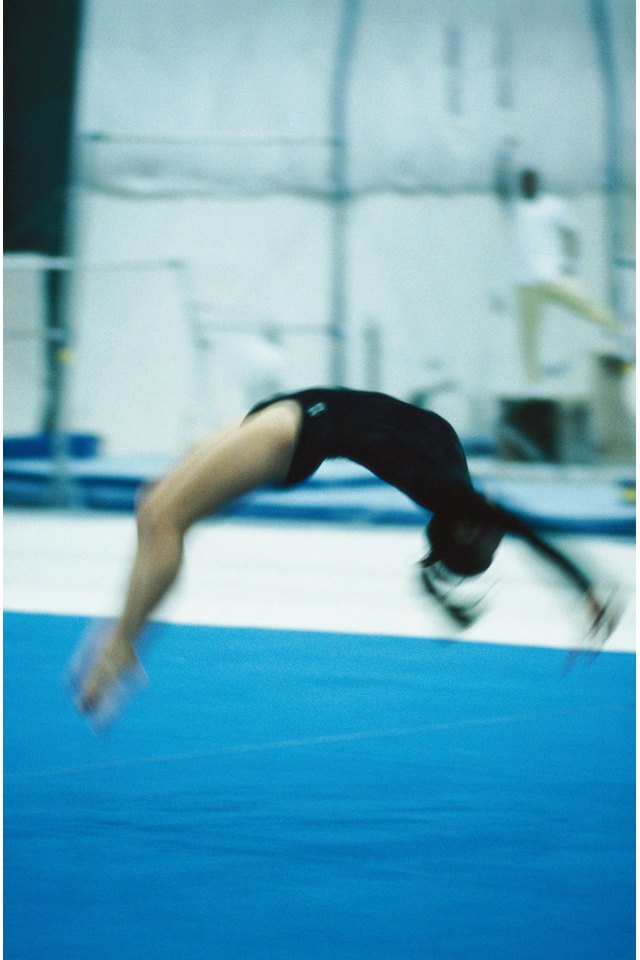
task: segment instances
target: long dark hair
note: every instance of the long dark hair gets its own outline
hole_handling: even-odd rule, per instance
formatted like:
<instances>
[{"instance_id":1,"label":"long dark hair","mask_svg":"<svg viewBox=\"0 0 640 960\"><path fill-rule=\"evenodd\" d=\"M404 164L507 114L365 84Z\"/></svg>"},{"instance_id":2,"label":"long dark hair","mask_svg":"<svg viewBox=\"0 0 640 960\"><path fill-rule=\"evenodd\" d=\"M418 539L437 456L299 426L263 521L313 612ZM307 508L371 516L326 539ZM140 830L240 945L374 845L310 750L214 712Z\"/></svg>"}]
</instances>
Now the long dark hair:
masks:
<instances>
[{"instance_id":1,"label":"long dark hair","mask_svg":"<svg viewBox=\"0 0 640 960\"><path fill-rule=\"evenodd\" d=\"M451 518L446 515L434 514L427 525L426 534L429 545L429 553L420 561L420 575L423 588L433 597L457 625L464 628L470 626L481 612L484 595L471 600L463 596L459 588L466 579L480 575L490 567L496 550L503 536L503 531L495 526L490 526L476 520L466 521L461 518ZM462 541L459 530L462 523L467 525L466 535Z\"/></svg>"},{"instance_id":2,"label":"long dark hair","mask_svg":"<svg viewBox=\"0 0 640 960\"><path fill-rule=\"evenodd\" d=\"M470 600L464 598L458 587L468 578L478 576L490 567L496 550L503 536L508 533L523 540L560 570L594 607L594 629L599 627L607 617L607 604L600 604L595 597L593 580L571 559L541 538L518 516L476 494L469 516L476 533L462 544L456 536L456 525L465 520L464 516L433 515L426 528L430 551L419 563L421 583L425 589L458 626L467 627L475 621L481 611L483 596Z\"/></svg>"}]
</instances>

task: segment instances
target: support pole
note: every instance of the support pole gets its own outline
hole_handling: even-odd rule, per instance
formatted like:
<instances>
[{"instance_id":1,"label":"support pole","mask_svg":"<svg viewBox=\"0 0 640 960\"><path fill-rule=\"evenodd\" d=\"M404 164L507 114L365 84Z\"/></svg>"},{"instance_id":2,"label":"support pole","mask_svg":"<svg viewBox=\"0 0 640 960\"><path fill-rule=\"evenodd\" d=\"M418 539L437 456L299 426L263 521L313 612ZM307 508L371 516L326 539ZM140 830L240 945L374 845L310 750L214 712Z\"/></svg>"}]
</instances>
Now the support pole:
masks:
<instances>
[{"instance_id":1,"label":"support pole","mask_svg":"<svg viewBox=\"0 0 640 960\"><path fill-rule=\"evenodd\" d=\"M348 240L350 193L348 180L347 105L359 12L359 0L344 0L337 50L330 109L331 113L332 150L330 174L332 205L332 217L330 231L330 368L330 377L333 385L344 385L346 378L346 362L348 274Z\"/></svg>"},{"instance_id":2,"label":"support pole","mask_svg":"<svg viewBox=\"0 0 640 960\"><path fill-rule=\"evenodd\" d=\"M67 272L54 269L46 271L46 308L44 348L46 352L46 384L47 392L41 427L42 431L50 436L53 469L50 499L51 505L60 506L74 506L74 490L68 463L68 440L65 411L66 378L70 349L69 334L67 326L67 303L69 276Z\"/></svg>"},{"instance_id":3,"label":"support pole","mask_svg":"<svg viewBox=\"0 0 640 960\"><path fill-rule=\"evenodd\" d=\"M604 139L605 171L605 192L607 200L609 272L609 296L611 305L619 321L624 321L624 299L616 265L625 254L622 200L620 196L623 186L623 176L621 166L622 120L619 84L616 74L611 23L607 0L590 0L590 11L596 49L601 68L605 102Z\"/></svg>"}]
</instances>

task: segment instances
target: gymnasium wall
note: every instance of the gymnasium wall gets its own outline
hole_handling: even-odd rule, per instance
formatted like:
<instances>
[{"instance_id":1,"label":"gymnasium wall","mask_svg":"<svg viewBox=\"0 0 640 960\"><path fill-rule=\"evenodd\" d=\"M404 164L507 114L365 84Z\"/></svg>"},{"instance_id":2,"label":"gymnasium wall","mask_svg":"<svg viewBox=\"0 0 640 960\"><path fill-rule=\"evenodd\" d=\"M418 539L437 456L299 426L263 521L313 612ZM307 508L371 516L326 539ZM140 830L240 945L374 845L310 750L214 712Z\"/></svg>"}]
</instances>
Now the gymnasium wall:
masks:
<instances>
[{"instance_id":1,"label":"gymnasium wall","mask_svg":"<svg viewBox=\"0 0 640 960\"><path fill-rule=\"evenodd\" d=\"M103 434L112 453L179 449L208 427L241 413L262 394L331 380L331 347L323 328L330 322L336 278L336 193L340 192L345 251L340 263L345 286L345 381L352 386L374 386L407 398L429 392L434 406L466 433L491 430L498 395L523 389L511 284L507 211L494 190L500 168L530 165L540 169L549 188L565 196L581 230L580 280L591 295L606 300L610 291L612 200L622 227L624 252L631 254L633 231L627 202L634 190L631 5L628 0L555 2L410 0L355 2L224 0L87 0L76 109L72 234L76 258L111 264L112 268L74 273L71 290L74 361L68 369L67 423ZM604 346L599 333L551 311L545 348L556 391L584 393L591 373L590 355ZM607 106L607 75L624 98L618 105L616 165L612 171ZM345 137L340 178L336 173L335 129ZM352 53L340 67L340 39L347 37ZM602 60L603 16L608 62ZM245 332L259 322L267 334ZM377 353L368 335L377 331Z\"/></svg>"},{"instance_id":2,"label":"gymnasium wall","mask_svg":"<svg viewBox=\"0 0 640 960\"><path fill-rule=\"evenodd\" d=\"M189 259L189 282L196 300L212 304L214 317L233 325L233 319L274 318L286 328L278 345L258 335L215 333L196 345L182 298L181 277L169 267L84 274L77 284L77 361L71 370L70 413L75 429L96 429L110 437L117 451L171 449L211 425L235 416L275 388L295 388L327 382L330 372L326 335L285 331L325 325L330 306L328 273L331 209L324 203L296 198L268 197L230 201L166 199L152 203L92 195L83 198L83 248L97 259L152 260ZM509 251L504 213L491 194L424 194L412 197L386 193L355 200L350 216L348 317L350 334L346 346L350 386L374 386L404 397L435 388L432 404L466 432L485 431L493 415L493 399L503 392L519 391L523 383L512 291L505 262ZM550 311L544 356L561 370L555 378L556 389L582 392L589 373L589 351L597 348L602 335L582 322ZM603 199L595 192L571 199L584 231L581 270L585 284L595 296L606 296L606 271L602 245ZM377 378L367 362L365 331L371 320L379 324L381 343Z\"/></svg>"},{"instance_id":3,"label":"gymnasium wall","mask_svg":"<svg viewBox=\"0 0 640 960\"><path fill-rule=\"evenodd\" d=\"M335 86L341 34L348 33L348 65L338 72L345 99L349 187L356 191L398 189L492 189L497 151L505 137L517 139L519 157L545 171L551 188L570 190L601 187L604 173L605 80L601 39L606 41L607 71L617 77L620 98L620 174L633 184L633 77L633 6L629 0L455 0L280 0L266 5L258 0L134 0L88 0L85 7L85 35L77 114L80 135L129 135L129 139L86 141L82 159L82 179L95 188L145 196L183 194L244 195L280 189L321 195L331 190L328 143L307 142L292 146L282 138L325 138L335 133ZM248 151L241 142L206 144L207 136L276 139ZM189 139L182 146L170 137Z\"/></svg>"}]
</instances>

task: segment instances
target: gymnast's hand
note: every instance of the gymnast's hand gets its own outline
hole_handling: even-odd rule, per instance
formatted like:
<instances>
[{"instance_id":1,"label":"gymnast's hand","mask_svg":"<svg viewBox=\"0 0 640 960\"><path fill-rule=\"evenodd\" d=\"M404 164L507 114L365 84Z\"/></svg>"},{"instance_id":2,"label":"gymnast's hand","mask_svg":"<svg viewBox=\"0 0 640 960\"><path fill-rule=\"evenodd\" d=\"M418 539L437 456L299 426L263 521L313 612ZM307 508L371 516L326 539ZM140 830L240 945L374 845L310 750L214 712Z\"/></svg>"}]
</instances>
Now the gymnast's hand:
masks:
<instances>
[{"instance_id":1,"label":"gymnast's hand","mask_svg":"<svg viewBox=\"0 0 640 960\"><path fill-rule=\"evenodd\" d=\"M587 635L587 643L589 647L594 648L596 653L604 645L616 628L621 618L623 611L622 606L617 595L613 593L604 600L599 600L593 588L587 591L585 598L590 625Z\"/></svg>"},{"instance_id":2,"label":"gymnast's hand","mask_svg":"<svg viewBox=\"0 0 640 960\"><path fill-rule=\"evenodd\" d=\"M134 690L147 683L146 673L132 644L127 640L123 640L110 632L106 634L94 631L84 641L72 661L70 678L76 704L79 710L89 716L94 726L101 728L111 721Z\"/></svg>"},{"instance_id":3,"label":"gymnast's hand","mask_svg":"<svg viewBox=\"0 0 640 960\"><path fill-rule=\"evenodd\" d=\"M600 600L593 586L585 594L584 599L589 625L581 645L568 651L563 670L564 675L568 674L580 658L586 655L587 661L592 661L597 657L602 648L616 628L621 618L623 611L623 606L616 592L610 592L606 599Z\"/></svg>"},{"instance_id":4,"label":"gymnast's hand","mask_svg":"<svg viewBox=\"0 0 640 960\"><path fill-rule=\"evenodd\" d=\"M80 692L80 707L85 712L90 712L94 710L105 695L119 680L124 675L134 669L141 669L140 661L132 645L127 641L112 641L105 646L97 659L94 668L88 675Z\"/></svg>"}]
</instances>

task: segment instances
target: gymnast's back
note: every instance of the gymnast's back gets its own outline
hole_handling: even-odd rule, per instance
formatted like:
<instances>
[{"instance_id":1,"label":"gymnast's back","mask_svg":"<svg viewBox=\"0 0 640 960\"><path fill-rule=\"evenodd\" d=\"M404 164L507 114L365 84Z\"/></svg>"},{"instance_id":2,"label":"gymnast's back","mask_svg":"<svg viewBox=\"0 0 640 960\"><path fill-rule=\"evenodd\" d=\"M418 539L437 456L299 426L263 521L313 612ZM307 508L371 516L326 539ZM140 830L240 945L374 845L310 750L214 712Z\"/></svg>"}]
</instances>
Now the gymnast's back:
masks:
<instances>
[{"instance_id":1,"label":"gymnast's back","mask_svg":"<svg viewBox=\"0 0 640 960\"><path fill-rule=\"evenodd\" d=\"M302 428L295 456L286 481L287 486L297 483L312 474L325 459L342 457L351 460L367 468L382 480L400 489L416 502L430 509L434 506L430 492L433 478L447 479L471 487L466 459L459 438L451 425L437 414L382 393L344 388L314 388L291 393L277 395L255 406L249 413L255 413L281 400L293 400L299 404L303 412Z\"/></svg>"}]
</instances>

